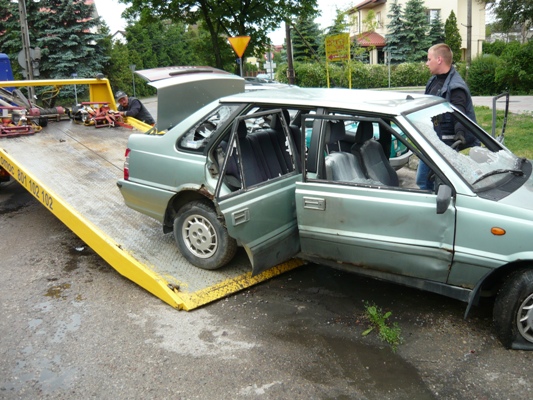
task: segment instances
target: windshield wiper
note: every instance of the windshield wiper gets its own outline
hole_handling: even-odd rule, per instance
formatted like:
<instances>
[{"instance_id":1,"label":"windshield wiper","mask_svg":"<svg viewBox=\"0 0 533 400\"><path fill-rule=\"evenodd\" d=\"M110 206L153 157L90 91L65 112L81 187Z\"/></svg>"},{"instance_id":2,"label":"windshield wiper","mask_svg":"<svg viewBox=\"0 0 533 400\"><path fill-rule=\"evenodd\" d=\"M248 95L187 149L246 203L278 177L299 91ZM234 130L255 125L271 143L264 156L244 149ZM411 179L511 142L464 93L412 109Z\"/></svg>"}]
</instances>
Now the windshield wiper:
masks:
<instances>
[{"instance_id":1,"label":"windshield wiper","mask_svg":"<svg viewBox=\"0 0 533 400\"><path fill-rule=\"evenodd\" d=\"M498 169L489 172L481 176L472 183L472 185L473 185L486 178L494 175L506 173L511 173L515 175L516 176L523 176L524 174L523 170L517 169Z\"/></svg>"}]
</instances>

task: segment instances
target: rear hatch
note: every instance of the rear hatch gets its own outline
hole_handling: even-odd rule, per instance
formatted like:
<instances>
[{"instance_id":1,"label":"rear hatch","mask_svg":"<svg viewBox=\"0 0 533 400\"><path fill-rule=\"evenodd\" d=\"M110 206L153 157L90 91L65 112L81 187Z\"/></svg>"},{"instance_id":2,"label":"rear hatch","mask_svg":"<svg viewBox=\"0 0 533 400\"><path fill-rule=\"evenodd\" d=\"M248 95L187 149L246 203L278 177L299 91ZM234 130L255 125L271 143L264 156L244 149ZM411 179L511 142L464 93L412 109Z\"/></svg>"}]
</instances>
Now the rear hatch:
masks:
<instances>
[{"instance_id":1,"label":"rear hatch","mask_svg":"<svg viewBox=\"0 0 533 400\"><path fill-rule=\"evenodd\" d=\"M136 71L139 76L148 81L150 85L157 89L158 104L157 109L157 130L162 131L168 130L202 107L217 99L234 94L245 92L245 80L240 77L212 67L192 67L167 67Z\"/></svg>"}]
</instances>

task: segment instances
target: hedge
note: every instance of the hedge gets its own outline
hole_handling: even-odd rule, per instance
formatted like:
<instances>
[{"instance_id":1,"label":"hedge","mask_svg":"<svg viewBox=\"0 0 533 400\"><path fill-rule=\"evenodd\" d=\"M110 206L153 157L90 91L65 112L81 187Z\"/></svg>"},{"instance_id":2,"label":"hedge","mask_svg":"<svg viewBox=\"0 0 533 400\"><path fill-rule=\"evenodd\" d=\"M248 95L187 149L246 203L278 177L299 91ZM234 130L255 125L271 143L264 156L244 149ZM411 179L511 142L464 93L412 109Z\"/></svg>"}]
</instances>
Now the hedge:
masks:
<instances>
[{"instance_id":1,"label":"hedge","mask_svg":"<svg viewBox=\"0 0 533 400\"><path fill-rule=\"evenodd\" d=\"M351 73L351 87L355 89L378 88L385 88L389 87L389 70L388 66L381 64L367 64L357 61L353 61L348 63L330 63L326 68L326 64L320 63L306 63L294 62L295 78L295 84L301 87L327 87L327 73L329 69L329 75L330 87L342 87L349 88L349 77ZM392 65L390 69L390 87L419 86L424 86L431 75L424 63L404 63L397 65ZM281 64L276 73L276 79L281 82L287 83L287 64Z\"/></svg>"}]
</instances>

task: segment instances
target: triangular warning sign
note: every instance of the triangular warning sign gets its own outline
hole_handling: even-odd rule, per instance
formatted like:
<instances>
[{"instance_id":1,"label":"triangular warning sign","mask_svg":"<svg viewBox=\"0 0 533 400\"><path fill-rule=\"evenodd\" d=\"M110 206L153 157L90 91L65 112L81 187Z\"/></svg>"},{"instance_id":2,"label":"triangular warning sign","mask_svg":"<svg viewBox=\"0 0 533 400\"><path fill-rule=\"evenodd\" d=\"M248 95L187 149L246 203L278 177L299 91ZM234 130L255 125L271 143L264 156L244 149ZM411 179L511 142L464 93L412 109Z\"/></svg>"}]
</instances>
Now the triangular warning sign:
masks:
<instances>
[{"instance_id":1,"label":"triangular warning sign","mask_svg":"<svg viewBox=\"0 0 533 400\"><path fill-rule=\"evenodd\" d=\"M242 57L247 46L250 40L250 36L239 36L235 37L229 37L228 39L232 47L239 58L243 58Z\"/></svg>"}]
</instances>

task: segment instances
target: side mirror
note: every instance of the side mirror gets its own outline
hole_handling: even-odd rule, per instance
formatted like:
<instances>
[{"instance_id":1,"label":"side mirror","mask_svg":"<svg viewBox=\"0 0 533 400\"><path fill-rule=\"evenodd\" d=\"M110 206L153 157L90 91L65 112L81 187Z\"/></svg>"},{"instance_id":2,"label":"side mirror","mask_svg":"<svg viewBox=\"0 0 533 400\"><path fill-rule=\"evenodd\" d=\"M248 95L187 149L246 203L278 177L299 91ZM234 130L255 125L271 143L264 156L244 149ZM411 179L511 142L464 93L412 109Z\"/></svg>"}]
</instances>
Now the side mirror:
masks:
<instances>
[{"instance_id":1,"label":"side mirror","mask_svg":"<svg viewBox=\"0 0 533 400\"><path fill-rule=\"evenodd\" d=\"M451 202L452 194L452 190L449 186L445 185L440 185L438 189L436 210L437 214L441 214L445 213L449 206Z\"/></svg>"}]
</instances>

